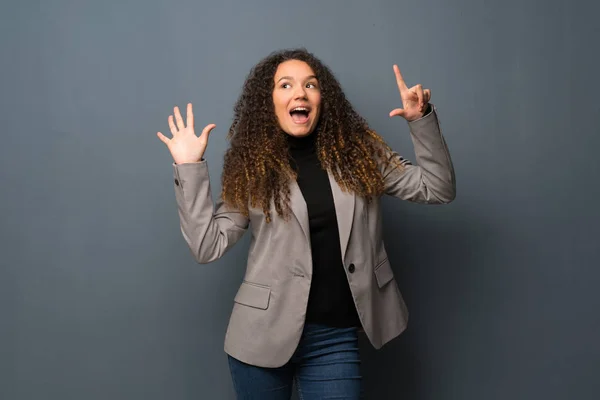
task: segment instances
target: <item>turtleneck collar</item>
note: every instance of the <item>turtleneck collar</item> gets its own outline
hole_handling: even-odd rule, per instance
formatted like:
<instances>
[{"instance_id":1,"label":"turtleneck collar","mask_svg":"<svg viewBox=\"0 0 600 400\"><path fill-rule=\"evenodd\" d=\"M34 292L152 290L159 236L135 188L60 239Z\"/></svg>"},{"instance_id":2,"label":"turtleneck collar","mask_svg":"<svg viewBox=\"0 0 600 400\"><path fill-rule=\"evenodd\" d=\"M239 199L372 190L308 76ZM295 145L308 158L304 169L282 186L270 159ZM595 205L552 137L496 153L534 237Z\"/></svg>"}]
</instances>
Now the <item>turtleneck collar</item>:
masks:
<instances>
[{"instance_id":1,"label":"turtleneck collar","mask_svg":"<svg viewBox=\"0 0 600 400\"><path fill-rule=\"evenodd\" d=\"M292 150L307 150L315 147L317 134L313 131L311 134L304 137L295 137L287 134L287 140L291 151Z\"/></svg>"},{"instance_id":2,"label":"turtleneck collar","mask_svg":"<svg viewBox=\"0 0 600 400\"><path fill-rule=\"evenodd\" d=\"M286 133L287 139L291 151L300 150L305 150L314 149L316 145L316 141L318 134L318 126L309 135L302 137L297 137L290 135Z\"/></svg>"}]
</instances>

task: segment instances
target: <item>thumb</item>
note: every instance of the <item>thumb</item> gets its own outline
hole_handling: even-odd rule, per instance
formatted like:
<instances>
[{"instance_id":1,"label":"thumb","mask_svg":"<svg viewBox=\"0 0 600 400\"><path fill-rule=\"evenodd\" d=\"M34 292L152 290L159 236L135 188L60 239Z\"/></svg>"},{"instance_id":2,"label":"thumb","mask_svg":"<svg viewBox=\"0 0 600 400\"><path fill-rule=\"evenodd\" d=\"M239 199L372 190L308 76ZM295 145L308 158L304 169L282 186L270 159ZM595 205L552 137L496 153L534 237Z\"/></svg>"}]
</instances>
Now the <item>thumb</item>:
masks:
<instances>
[{"instance_id":1,"label":"thumb","mask_svg":"<svg viewBox=\"0 0 600 400\"><path fill-rule=\"evenodd\" d=\"M166 137L160 132L157 132L157 135L160 140L166 145L168 146L170 140Z\"/></svg>"},{"instance_id":2,"label":"thumb","mask_svg":"<svg viewBox=\"0 0 600 400\"><path fill-rule=\"evenodd\" d=\"M203 130L199 138L202 141L206 143L208 141L208 137L210 133L216 126L216 124L208 124Z\"/></svg>"},{"instance_id":3,"label":"thumb","mask_svg":"<svg viewBox=\"0 0 600 400\"><path fill-rule=\"evenodd\" d=\"M393 110L392 110L389 115L390 117L399 116L404 117L405 113L405 110L400 108L398 108Z\"/></svg>"}]
</instances>

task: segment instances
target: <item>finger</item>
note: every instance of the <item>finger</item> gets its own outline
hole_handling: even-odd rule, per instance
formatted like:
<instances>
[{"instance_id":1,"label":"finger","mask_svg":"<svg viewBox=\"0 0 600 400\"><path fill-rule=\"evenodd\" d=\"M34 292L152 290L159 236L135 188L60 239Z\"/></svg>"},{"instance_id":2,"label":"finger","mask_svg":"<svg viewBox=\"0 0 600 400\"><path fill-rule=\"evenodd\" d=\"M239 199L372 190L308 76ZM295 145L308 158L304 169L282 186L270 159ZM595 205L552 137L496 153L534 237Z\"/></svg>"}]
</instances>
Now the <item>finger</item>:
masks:
<instances>
[{"instance_id":1,"label":"finger","mask_svg":"<svg viewBox=\"0 0 600 400\"><path fill-rule=\"evenodd\" d=\"M216 124L208 124L203 130L200 136L200 140L206 143L208 140L209 135L212 130L216 127Z\"/></svg>"},{"instance_id":2,"label":"finger","mask_svg":"<svg viewBox=\"0 0 600 400\"><path fill-rule=\"evenodd\" d=\"M426 104L430 102L431 98L431 93L430 89L425 89L424 92L424 104Z\"/></svg>"},{"instance_id":3,"label":"finger","mask_svg":"<svg viewBox=\"0 0 600 400\"><path fill-rule=\"evenodd\" d=\"M186 111L187 117L187 126L193 128L194 126L194 117L191 103L188 103L187 108L187 113Z\"/></svg>"},{"instance_id":4,"label":"finger","mask_svg":"<svg viewBox=\"0 0 600 400\"><path fill-rule=\"evenodd\" d=\"M176 105L174 108L174 113L177 124L178 129L181 130L185 129L185 125L184 124L183 119L180 112L178 107Z\"/></svg>"},{"instance_id":5,"label":"finger","mask_svg":"<svg viewBox=\"0 0 600 400\"><path fill-rule=\"evenodd\" d=\"M423 108L424 103L423 102L424 94L423 90L422 85L419 84L415 86L414 89L417 95L418 101L418 105L420 112Z\"/></svg>"},{"instance_id":6,"label":"finger","mask_svg":"<svg viewBox=\"0 0 600 400\"><path fill-rule=\"evenodd\" d=\"M405 113L405 110L400 108L398 108L393 110L392 110L389 115L390 117L399 116L404 117Z\"/></svg>"},{"instance_id":7,"label":"finger","mask_svg":"<svg viewBox=\"0 0 600 400\"><path fill-rule=\"evenodd\" d=\"M168 118L168 121L171 132L174 137L178 132L178 130L174 123L174 120L172 115L171 114Z\"/></svg>"},{"instance_id":8,"label":"finger","mask_svg":"<svg viewBox=\"0 0 600 400\"><path fill-rule=\"evenodd\" d=\"M408 89L400 71L398 66L394 65L393 67L395 74L398 87L401 93L407 90Z\"/></svg>"},{"instance_id":9,"label":"finger","mask_svg":"<svg viewBox=\"0 0 600 400\"><path fill-rule=\"evenodd\" d=\"M160 132L157 132L157 135L160 140L167 146L170 139L169 139Z\"/></svg>"}]
</instances>

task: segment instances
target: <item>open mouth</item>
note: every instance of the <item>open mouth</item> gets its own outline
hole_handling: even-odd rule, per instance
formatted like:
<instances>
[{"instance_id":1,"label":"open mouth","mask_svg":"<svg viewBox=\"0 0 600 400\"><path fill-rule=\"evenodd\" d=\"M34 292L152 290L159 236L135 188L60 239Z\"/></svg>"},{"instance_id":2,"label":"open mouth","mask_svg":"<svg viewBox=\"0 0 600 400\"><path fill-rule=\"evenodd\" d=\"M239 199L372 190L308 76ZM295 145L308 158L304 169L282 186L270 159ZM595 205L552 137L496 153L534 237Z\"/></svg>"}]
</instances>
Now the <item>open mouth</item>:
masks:
<instances>
[{"instance_id":1,"label":"open mouth","mask_svg":"<svg viewBox=\"0 0 600 400\"><path fill-rule=\"evenodd\" d=\"M294 107L290 112L291 117L295 124L303 124L307 123L309 119L309 115L311 110L307 107Z\"/></svg>"}]
</instances>

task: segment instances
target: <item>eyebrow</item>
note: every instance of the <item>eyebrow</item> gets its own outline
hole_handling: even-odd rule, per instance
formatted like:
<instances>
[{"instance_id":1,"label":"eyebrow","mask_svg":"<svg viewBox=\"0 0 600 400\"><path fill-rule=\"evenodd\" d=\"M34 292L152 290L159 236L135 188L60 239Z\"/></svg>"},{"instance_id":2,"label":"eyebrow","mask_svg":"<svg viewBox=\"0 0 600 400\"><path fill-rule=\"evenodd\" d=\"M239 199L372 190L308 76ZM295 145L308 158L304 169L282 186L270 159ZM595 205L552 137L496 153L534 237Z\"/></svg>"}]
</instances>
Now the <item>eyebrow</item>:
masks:
<instances>
[{"instance_id":1,"label":"eyebrow","mask_svg":"<svg viewBox=\"0 0 600 400\"><path fill-rule=\"evenodd\" d=\"M283 76L276 82L278 82L284 79L292 80L294 79L290 76ZM318 79L315 75L311 75L307 77L306 76L306 80L314 79L318 80Z\"/></svg>"}]
</instances>

